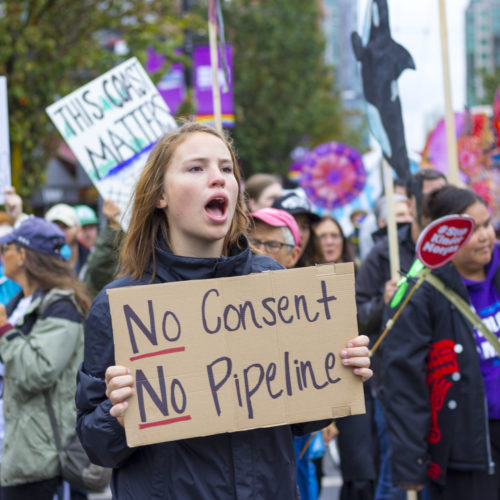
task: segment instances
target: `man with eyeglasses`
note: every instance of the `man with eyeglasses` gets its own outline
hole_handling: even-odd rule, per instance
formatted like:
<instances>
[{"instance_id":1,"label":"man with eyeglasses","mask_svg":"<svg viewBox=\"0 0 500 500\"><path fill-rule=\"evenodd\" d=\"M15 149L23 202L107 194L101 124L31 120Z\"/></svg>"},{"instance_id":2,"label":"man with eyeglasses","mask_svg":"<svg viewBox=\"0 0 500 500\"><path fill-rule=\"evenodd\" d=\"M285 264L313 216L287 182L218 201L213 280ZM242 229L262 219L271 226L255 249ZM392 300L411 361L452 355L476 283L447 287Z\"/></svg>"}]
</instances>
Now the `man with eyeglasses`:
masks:
<instances>
[{"instance_id":1,"label":"man with eyeglasses","mask_svg":"<svg viewBox=\"0 0 500 500\"><path fill-rule=\"evenodd\" d=\"M297 262L300 256L300 230L293 216L283 210L271 208L263 208L248 215L254 221L248 237L251 244L258 250L277 261L286 268L293 268Z\"/></svg>"}]
</instances>

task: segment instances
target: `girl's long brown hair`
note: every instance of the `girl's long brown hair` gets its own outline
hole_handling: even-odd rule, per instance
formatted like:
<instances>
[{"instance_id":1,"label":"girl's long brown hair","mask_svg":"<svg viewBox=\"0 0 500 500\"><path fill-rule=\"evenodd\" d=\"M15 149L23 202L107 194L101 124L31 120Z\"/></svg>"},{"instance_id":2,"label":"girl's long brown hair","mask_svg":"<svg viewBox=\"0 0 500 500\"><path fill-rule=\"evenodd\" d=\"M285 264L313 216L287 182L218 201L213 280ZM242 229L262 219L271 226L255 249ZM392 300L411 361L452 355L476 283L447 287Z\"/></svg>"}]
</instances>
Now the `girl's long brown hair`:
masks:
<instances>
[{"instance_id":1,"label":"girl's long brown hair","mask_svg":"<svg viewBox=\"0 0 500 500\"><path fill-rule=\"evenodd\" d=\"M229 230L224 241L224 254L228 253L229 248L237 242L241 235L245 234L248 224L248 220L245 214L241 192L241 177L235 154L230 141L224 134L220 134L212 127L197 122L189 122L162 137L152 150L135 188L134 199L129 227L121 246L119 259L120 275L129 275L134 279L141 279L147 270L151 262L153 263L152 280L156 273L156 262L155 247L161 238L169 244L169 230L166 216L164 210L155 207L163 192L165 173L177 148L191 133L207 133L215 136L222 140L230 152L233 163L234 174L239 186L238 197L234 216Z\"/></svg>"},{"instance_id":2,"label":"girl's long brown hair","mask_svg":"<svg viewBox=\"0 0 500 500\"><path fill-rule=\"evenodd\" d=\"M23 246L26 256L24 264L26 275L29 282L35 284L41 291L46 291L57 288L73 291L77 303L84 315L86 315L90 307L91 301L86 292L84 285L79 282L73 277L68 263L59 257L45 254L35 251Z\"/></svg>"}]
</instances>

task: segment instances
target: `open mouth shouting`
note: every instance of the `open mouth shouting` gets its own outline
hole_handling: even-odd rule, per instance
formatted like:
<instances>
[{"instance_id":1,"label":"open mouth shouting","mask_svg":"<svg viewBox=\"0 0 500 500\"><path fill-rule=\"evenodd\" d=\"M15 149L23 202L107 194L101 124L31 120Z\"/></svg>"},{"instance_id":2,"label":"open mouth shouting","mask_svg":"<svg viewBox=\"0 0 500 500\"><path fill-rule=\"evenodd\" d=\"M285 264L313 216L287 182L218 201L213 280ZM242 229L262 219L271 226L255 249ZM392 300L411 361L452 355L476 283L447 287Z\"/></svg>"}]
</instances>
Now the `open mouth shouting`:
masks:
<instances>
[{"instance_id":1,"label":"open mouth shouting","mask_svg":"<svg viewBox=\"0 0 500 500\"><path fill-rule=\"evenodd\" d=\"M225 222L227 218L228 200L226 194L218 194L211 197L208 202L205 206L205 211L207 215L210 220L217 223L221 223Z\"/></svg>"}]
</instances>

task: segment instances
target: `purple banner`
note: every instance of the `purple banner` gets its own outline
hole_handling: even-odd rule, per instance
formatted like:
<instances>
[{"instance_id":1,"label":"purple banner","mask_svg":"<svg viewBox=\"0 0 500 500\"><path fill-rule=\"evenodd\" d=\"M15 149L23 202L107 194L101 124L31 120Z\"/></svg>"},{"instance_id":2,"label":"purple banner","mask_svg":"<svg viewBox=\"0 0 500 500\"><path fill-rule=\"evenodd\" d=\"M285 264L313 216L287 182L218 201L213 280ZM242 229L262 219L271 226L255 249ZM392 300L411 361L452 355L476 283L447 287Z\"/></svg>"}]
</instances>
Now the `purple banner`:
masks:
<instances>
[{"instance_id":1,"label":"purple banner","mask_svg":"<svg viewBox=\"0 0 500 500\"><path fill-rule=\"evenodd\" d=\"M179 107L185 98L184 68L182 63L178 62L171 65L169 69L157 84L157 89L167 104L172 114L176 114ZM149 48L147 50L148 59L147 57L146 68L147 72L151 74L156 73L161 68L165 61L165 57L156 53L153 49Z\"/></svg>"},{"instance_id":2,"label":"purple banner","mask_svg":"<svg viewBox=\"0 0 500 500\"><path fill-rule=\"evenodd\" d=\"M208 46L201 46L194 49L193 68L193 73L195 89L195 100L197 108L197 121L214 121L212 82L212 73L210 57L210 51ZM221 59L219 54L219 62L218 77L221 100L221 105L222 121L224 126L229 127L234 126L233 96L232 81L232 47L227 44L225 49L229 75L229 82L227 82L227 91L225 92L225 79L221 64Z\"/></svg>"}]
</instances>

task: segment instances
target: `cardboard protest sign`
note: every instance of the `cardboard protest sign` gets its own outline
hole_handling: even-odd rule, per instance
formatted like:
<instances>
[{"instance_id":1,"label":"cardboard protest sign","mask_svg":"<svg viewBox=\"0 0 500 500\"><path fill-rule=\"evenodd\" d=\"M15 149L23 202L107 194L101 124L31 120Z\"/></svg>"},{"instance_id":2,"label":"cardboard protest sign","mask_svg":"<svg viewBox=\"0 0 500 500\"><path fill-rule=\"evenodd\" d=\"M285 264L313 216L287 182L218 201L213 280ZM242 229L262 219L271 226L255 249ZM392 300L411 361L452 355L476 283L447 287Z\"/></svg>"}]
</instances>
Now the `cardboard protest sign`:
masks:
<instances>
[{"instance_id":1,"label":"cardboard protest sign","mask_svg":"<svg viewBox=\"0 0 500 500\"><path fill-rule=\"evenodd\" d=\"M470 237L475 227L475 221L469 216L451 215L437 219L427 226L420 235L416 245L416 253L419 260L427 267L431 269L439 268L451 260Z\"/></svg>"},{"instance_id":2,"label":"cardboard protest sign","mask_svg":"<svg viewBox=\"0 0 500 500\"><path fill-rule=\"evenodd\" d=\"M137 179L153 146L162 135L175 128L176 124L164 100L137 59L131 58L48 107L46 111L61 134L104 199L112 199L123 211L127 208Z\"/></svg>"},{"instance_id":3,"label":"cardboard protest sign","mask_svg":"<svg viewBox=\"0 0 500 500\"><path fill-rule=\"evenodd\" d=\"M130 287L108 290L114 338L116 363L130 368L135 378L135 395L130 398L125 420L127 444L133 446L254 428L338 417L365 412L362 381L340 362L340 352L357 333L353 267L351 263L261 273L246 276Z\"/></svg>"},{"instance_id":4,"label":"cardboard protest sign","mask_svg":"<svg viewBox=\"0 0 500 500\"><path fill-rule=\"evenodd\" d=\"M8 111L7 88L7 84L6 77L0 76L0 204L5 203L5 197L3 193L4 189L11 186L10 148L9 143L9 130Z\"/></svg>"}]
</instances>

